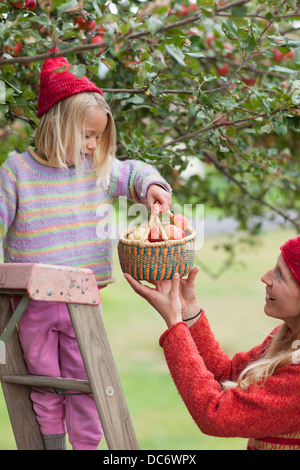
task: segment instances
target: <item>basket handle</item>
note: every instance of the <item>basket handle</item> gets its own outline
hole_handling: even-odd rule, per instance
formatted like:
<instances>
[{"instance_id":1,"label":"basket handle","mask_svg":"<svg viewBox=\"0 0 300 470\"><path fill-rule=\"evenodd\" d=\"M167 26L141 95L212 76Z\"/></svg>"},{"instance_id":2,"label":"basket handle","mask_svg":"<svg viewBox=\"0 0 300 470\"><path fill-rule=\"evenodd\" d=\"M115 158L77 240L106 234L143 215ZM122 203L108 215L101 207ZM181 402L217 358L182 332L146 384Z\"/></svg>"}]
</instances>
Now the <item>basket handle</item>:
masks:
<instances>
[{"instance_id":1,"label":"basket handle","mask_svg":"<svg viewBox=\"0 0 300 470\"><path fill-rule=\"evenodd\" d=\"M142 240L145 241L148 239L149 234L152 227L156 225L158 228L161 234L164 241L168 241L169 239L165 231L162 223L159 216L161 204L157 201L156 201L154 205L152 205L149 219L148 224L143 236ZM167 214L168 214L170 218L174 215L168 209Z\"/></svg>"}]
</instances>

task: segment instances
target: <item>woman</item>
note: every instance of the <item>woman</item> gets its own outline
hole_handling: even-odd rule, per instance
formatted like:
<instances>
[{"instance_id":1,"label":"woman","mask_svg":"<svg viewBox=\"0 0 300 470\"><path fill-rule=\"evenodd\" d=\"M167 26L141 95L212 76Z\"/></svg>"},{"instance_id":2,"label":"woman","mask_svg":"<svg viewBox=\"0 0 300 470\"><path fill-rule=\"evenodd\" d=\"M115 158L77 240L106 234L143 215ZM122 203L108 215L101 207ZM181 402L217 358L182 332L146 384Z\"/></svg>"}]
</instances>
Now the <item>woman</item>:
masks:
<instances>
[{"instance_id":1,"label":"woman","mask_svg":"<svg viewBox=\"0 0 300 470\"><path fill-rule=\"evenodd\" d=\"M192 270L187 279L179 279L179 275L174 275L171 281L159 281L155 289L145 286L126 274L125 277L136 292L147 300L163 316L168 328L160 339L167 363L176 386L190 413L202 432L210 435L222 437L241 437L248 438L248 450L300 450L300 360L296 349L300 342L300 236L288 241L283 245L275 267L269 271L261 279L266 285L266 303L264 309L267 315L284 321L265 340L262 344L253 348L248 352L238 353L230 360L214 337L205 314L200 307L195 291L195 278L199 270L198 266Z\"/></svg>"}]
</instances>

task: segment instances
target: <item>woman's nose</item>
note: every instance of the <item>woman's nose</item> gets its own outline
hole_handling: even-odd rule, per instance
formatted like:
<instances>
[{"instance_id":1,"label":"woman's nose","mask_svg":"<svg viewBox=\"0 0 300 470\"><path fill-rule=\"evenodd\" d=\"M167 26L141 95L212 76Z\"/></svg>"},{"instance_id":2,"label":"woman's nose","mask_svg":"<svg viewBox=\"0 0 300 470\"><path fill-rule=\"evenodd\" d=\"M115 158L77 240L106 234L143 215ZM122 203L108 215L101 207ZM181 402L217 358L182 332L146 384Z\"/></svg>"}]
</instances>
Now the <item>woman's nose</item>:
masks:
<instances>
[{"instance_id":1,"label":"woman's nose","mask_svg":"<svg viewBox=\"0 0 300 470\"><path fill-rule=\"evenodd\" d=\"M268 272L264 274L261 278L261 281L266 284L269 285L272 283L271 272L272 271L268 271Z\"/></svg>"}]
</instances>

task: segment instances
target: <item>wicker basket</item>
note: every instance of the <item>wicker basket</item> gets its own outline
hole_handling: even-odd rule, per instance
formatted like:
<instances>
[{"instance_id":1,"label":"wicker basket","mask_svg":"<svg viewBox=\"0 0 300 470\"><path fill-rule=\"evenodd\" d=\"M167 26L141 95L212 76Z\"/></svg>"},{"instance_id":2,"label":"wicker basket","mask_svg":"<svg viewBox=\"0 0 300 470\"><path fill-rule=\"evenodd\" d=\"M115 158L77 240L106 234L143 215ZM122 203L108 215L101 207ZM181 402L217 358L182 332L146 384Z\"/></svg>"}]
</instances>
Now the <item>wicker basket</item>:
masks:
<instances>
[{"instance_id":1,"label":"wicker basket","mask_svg":"<svg viewBox=\"0 0 300 470\"><path fill-rule=\"evenodd\" d=\"M193 267L196 232L191 226L185 232L186 236L180 240L169 240L158 217L151 214L148 225L143 226L146 228L145 237L140 240L129 239L128 237L135 229L135 227L123 231L120 236L118 246L118 252L120 264L122 271L129 274L133 277L138 280L154 281L166 279L171 279L174 273L179 273L180 277L187 275ZM163 237L163 241L155 242L149 242L147 238L150 228L155 224L159 226Z\"/></svg>"}]
</instances>

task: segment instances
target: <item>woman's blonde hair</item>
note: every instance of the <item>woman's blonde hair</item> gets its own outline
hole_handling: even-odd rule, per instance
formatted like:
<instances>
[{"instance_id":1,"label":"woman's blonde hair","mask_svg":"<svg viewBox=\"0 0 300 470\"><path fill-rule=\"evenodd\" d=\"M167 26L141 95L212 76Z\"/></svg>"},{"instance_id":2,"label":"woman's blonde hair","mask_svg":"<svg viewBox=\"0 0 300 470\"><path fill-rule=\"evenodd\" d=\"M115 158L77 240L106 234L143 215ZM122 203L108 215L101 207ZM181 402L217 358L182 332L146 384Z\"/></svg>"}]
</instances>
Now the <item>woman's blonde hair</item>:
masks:
<instances>
[{"instance_id":1,"label":"woman's blonde hair","mask_svg":"<svg viewBox=\"0 0 300 470\"><path fill-rule=\"evenodd\" d=\"M299 352L296 348L300 343L300 327L295 331L290 331L286 323L284 323L275 334L263 357L247 366L240 374L236 382L225 381L222 385L224 390L227 390L231 388L239 388L244 389L254 384L260 386L262 386L268 377L272 376L276 370L287 365L299 362Z\"/></svg>"},{"instance_id":2,"label":"woman's blonde hair","mask_svg":"<svg viewBox=\"0 0 300 470\"><path fill-rule=\"evenodd\" d=\"M88 111L95 109L99 107L106 114L108 119L106 127L100 138L99 144L93 154L93 165L97 175L97 180L102 183L105 187L108 185L112 162L115 155L116 145L116 135L114 121L109 105L99 93L89 92L83 92L65 99L54 106L40 118L40 127L37 129L35 137L35 144L38 151L52 164L57 164L61 168L68 168L68 155L72 154L72 164L79 169L82 164L81 148L85 122Z\"/></svg>"}]
</instances>

